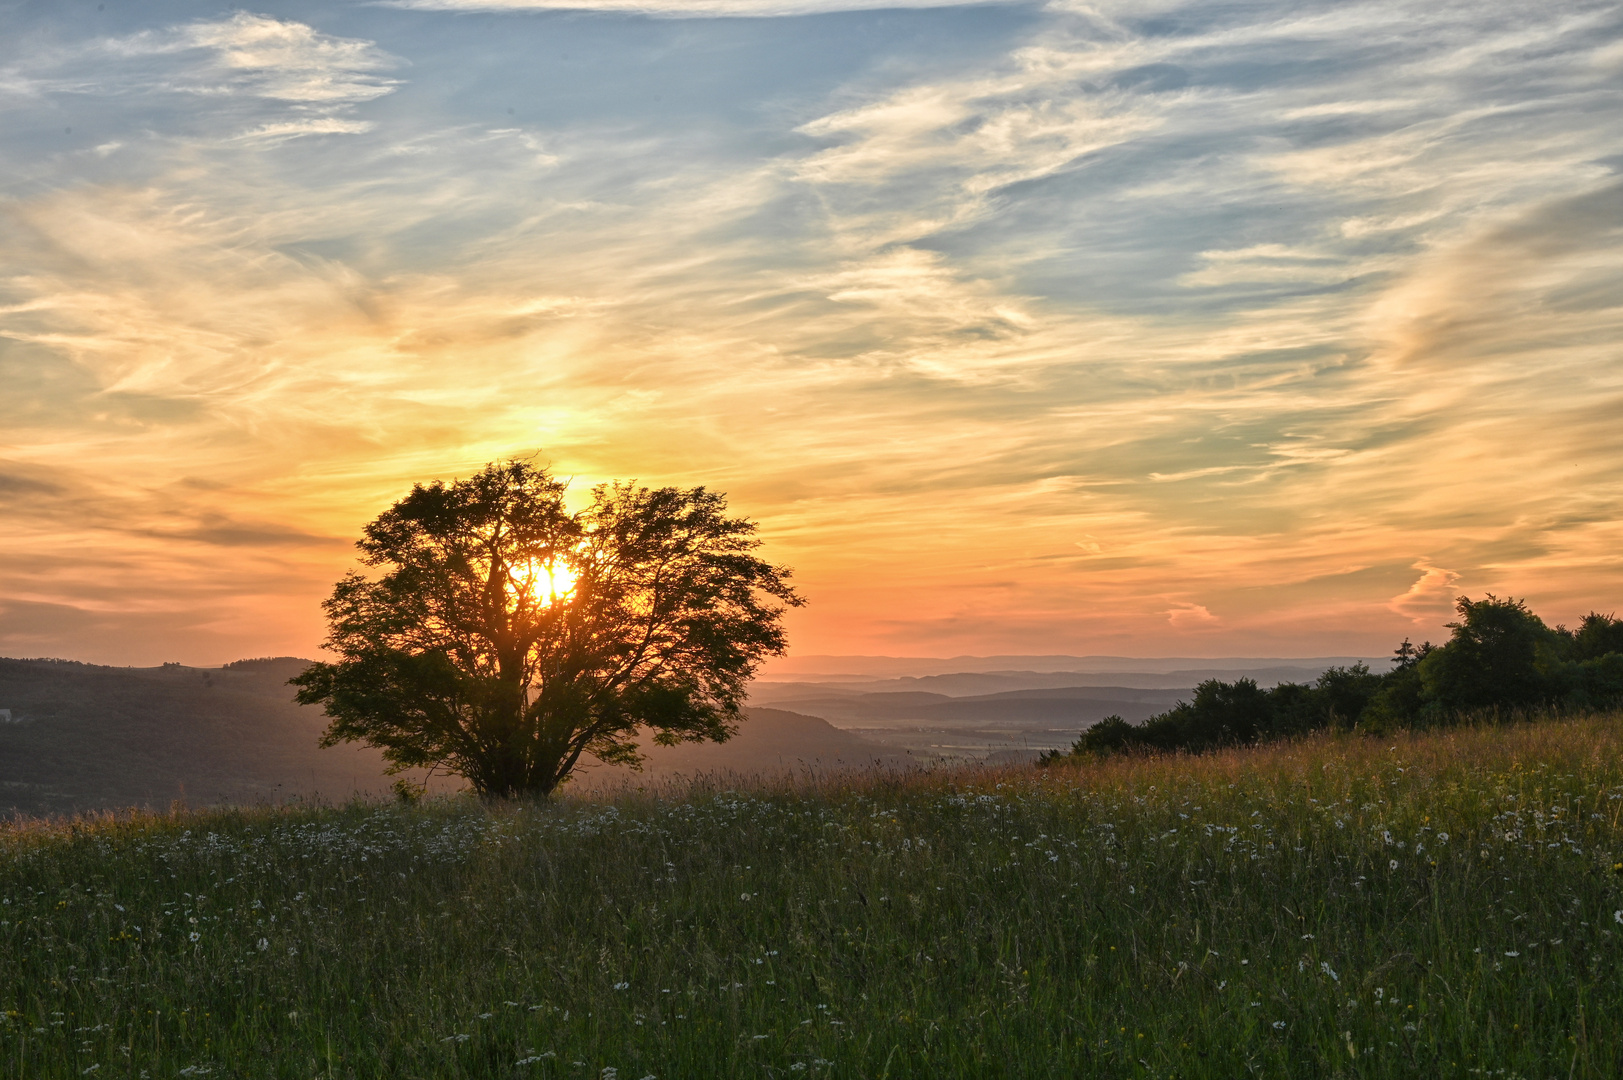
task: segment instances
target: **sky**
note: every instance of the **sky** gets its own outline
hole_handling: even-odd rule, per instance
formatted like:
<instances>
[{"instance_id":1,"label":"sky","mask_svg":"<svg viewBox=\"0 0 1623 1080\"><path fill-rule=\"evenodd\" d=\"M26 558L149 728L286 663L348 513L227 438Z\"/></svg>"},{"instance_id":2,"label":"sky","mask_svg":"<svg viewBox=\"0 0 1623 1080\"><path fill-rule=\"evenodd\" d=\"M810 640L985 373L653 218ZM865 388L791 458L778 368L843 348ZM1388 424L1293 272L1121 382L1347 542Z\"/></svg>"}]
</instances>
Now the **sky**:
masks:
<instances>
[{"instance_id":1,"label":"sky","mask_svg":"<svg viewBox=\"0 0 1623 1080\"><path fill-rule=\"evenodd\" d=\"M1623 16L1616 3L1401 0L878 4L861 0L289 0L238 7L199 0L0 0L0 653L139 665L316 652L324 632L318 603L349 567L361 526L420 481L467 476L490 460L529 457L586 489L610 477L715 489L760 525L765 557L792 566L809 605L789 615L795 654L1385 655L1402 637L1441 639L1457 595L1522 596L1552 624L1623 609Z\"/></svg>"}]
</instances>

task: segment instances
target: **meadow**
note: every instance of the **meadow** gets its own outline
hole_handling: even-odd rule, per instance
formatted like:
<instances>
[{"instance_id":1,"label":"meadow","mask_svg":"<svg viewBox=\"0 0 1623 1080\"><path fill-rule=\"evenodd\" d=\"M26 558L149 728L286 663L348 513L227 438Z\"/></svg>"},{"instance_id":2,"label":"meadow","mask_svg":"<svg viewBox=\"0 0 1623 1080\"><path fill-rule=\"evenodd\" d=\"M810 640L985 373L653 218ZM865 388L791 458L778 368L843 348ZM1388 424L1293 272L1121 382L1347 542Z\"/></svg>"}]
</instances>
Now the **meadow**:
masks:
<instances>
[{"instance_id":1,"label":"meadow","mask_svg":"<svg viewBox=\"0 0 1623 1080\"><path fill-rule=\"evenodd\" d=\"M1037 768L725 782L514 806L446 798L419 803L197 811L16 824L0 832L0 1066L6 1077L478 1077L622 1080L741 1077L1608 1077L1623 1074L1623 724L1616 715L1373 738L1339 733L1200 756L1126 757Z\"/></svg>"}]
</instances>

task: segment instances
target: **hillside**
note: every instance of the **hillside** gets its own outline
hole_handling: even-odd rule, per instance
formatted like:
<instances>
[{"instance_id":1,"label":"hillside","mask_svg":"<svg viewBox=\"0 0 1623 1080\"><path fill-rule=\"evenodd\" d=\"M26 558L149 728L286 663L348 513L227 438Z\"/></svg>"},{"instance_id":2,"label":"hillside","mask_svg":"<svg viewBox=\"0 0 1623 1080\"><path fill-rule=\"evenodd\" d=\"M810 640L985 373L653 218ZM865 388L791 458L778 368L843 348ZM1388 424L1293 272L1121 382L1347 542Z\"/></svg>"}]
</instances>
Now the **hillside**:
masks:
<instances>
[{"instance_id":1,"label":"hillside","mask_svg":"<svg viewBox=\"0 0 1623 1080\"><path fill-rule=\"evenodd\" d=\"M193 804L276 802L317 797L340 801L354 794L381 795L391 786L380 753L353 745L321 750L316 744L326 721L319 711L294 705L285 681L307 662L283 658L218 669L175 668L123 669L56 661L0 660L0 708L10 709L14 722L0 726L0 813L45 814L124 806L166 807L177 798Z\"/></svg>"},{"instance_id":2,"label":"hillside","mask_svg":"<svg viewBox=\"0 0 1623 1080\"><path fill-rule=\"evenodd\" d=\"M285 682L309 662L295 658L278 658L205 669L175 666L142 669L114 668L59 661L0 659L0 710L9 710L13 721L0 724L0 816L57 814L134 806L165 808L177 798L193 805L275 803L306 799L342 802L354 796L387 797L393 782L378 751L353 744L324 749L316 745L327 720L318 709L297 706ZM671 776L718 772L771 773L815 767L823 770L904 760L906 756L833 727L822 720L773 709L756 709L738 737L722 745L654 747L644 773L590 765L580 773L578 786L594 789L641 784ZM463 786L458 778L435 778L431 790L447 793Z\"/></svg>"}]
</instances>

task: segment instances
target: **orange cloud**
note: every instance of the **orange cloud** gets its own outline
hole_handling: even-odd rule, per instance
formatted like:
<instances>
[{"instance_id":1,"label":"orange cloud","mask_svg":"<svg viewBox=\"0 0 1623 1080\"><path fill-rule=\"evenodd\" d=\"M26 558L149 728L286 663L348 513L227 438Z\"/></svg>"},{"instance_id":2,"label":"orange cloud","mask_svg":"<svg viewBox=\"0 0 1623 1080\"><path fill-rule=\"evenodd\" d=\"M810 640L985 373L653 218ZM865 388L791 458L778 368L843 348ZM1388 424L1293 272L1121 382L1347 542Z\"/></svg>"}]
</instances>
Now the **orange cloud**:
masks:
<instances>
[{"instance_id":1,"label":"orange cloud","mask_svg":"<svg viewBox=\"0 0 1623 1080\"><path fill-rule=\"evenodd\" d=\"M1424 560L1414 564L1414 569L1422 571L1421 576L1403 593L1392 598L1387 605L1390 610L1408 619L1416 626L1434 625L1451 613L1457 596L1456 583L1461 575L1451 570L1428 565Z\"/></svg>"}]
</instances>

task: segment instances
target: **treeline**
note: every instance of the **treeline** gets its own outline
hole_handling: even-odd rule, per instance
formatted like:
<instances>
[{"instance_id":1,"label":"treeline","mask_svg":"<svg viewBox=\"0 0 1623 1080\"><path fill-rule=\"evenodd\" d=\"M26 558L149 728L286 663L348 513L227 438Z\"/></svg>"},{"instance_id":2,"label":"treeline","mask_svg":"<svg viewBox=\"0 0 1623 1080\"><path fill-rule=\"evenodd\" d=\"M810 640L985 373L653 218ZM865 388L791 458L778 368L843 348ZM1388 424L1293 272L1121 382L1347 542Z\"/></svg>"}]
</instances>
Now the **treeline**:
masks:
<instances>
[{"instance_id":1,"label":"treeline","mask_svg":"<svg viewBox=\"0 0 1623 1080\"><path fill-rule=\"evenodd\" d=\"M1539 709L1581 711L1623 705L1623 620L1591 612L1576 629L1549 627L1521 601L1490 596L1478 602L1460 596L1450 639L1442 645L1402 643L1395 651L1393 669L1380 674L1361 664L1331 668L1312 684L1285 683L1265 690L1246 677L1230 683L1214 679L1199 684L1192 699L1135 726L1114 715L1092 726L1074 743L1070 754L1095 754L1142 750L1201 750L1282 738L1328 728L1356 729L1375 733L1402 727L1438 726L1489 713L1508 715ZM1044 756L1045 763L1068 756L1061 750Z\"/></svg>"}]
</instances>

